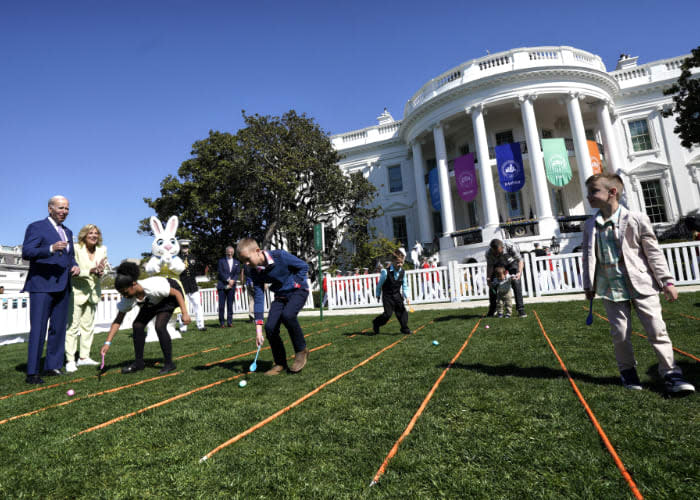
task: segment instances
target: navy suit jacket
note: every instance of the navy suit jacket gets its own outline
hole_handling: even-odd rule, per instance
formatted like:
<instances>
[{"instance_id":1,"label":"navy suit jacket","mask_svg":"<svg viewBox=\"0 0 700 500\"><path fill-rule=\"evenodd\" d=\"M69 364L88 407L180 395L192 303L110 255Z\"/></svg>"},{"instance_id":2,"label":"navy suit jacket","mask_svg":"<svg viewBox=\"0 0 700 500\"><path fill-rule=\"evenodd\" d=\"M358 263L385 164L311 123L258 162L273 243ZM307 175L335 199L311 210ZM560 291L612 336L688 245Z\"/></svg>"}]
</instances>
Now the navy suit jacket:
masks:
<instances>
[{"instance_id":1,"label":"navy suit jacket","mask_svg":"<svg viewBox=\"0 0 700 500\"><path fill-rule=\"evenodd\" d=\"M24 287L22 291L29 292L41 292L46 293L63 291L70 287L71 281L71 268L78 265L75 259L73 236L72 232L64 225L64 230L70 245L68 251L57 251L51 254L50 245L59 242L61 238L52 223L47 218L31 223L26 230L23 244L22 255L23 259L30 261L30 267Z\"/></svg>"},{"instance_id":2,"label":"navy suit jacket","mask_svg":"<svg viewBox=\"0 0 700 500\"><path fill-rule=\"evenodd\" d=\"M217 276L218 280L217 285L217 289L225 289L228 284L228 280L238 280L240 276L240 263L234 258L232 262L232 268L230 271L228 265L227 258L221 258L218 262L217 270L218 272Z\"/></svg>"}]
</instances>

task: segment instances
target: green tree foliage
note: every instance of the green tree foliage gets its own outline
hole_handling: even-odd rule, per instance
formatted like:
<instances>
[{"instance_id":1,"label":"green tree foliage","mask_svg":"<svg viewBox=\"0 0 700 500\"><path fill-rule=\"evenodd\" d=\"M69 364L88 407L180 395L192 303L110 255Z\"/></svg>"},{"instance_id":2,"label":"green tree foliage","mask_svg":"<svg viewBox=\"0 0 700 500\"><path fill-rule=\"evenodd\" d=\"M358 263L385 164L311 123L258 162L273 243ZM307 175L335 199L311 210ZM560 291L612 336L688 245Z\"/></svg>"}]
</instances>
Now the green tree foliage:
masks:
<instances>
[{"instance_id":1,"label":"green tree foliage","mask_svg":"<svg viewBox=\"0 0 700 500\"><path fill-rule=\"evenodd\" d=\"M191 252L204 264L213 267L227 246L246 236L255 237L264 247L285 245L292 252L309 261L315 254L313 243L313 224L323 222L326 226L326 258L333 262L338 255L341 238L355 239L364 237L370 220L379 214L379 209L369 207L376 194L376 188L360 174L344 175L338 165L339 157L331 145L328 135L310 118L292 110L280 117L242 114L246 125L235 134L210 131L209 137L194 143L191 158L182 163L176 176L169 175L161 183L160 197L143 199L163 221L173 214L180 218L179 237L192 239ZM149 220L143 219L138 232L150 233Z\"/></svg>"},{"instance_id":2,"label":"green tree foliage","mask_svg":"<svg viewBox=\"0 0 700 500\"><path fill-rule=\"evenodd\" d=\"M664 91L664 95L673 95L674 106L672 110L664 112L664 116L676 115L676 126L673 131L680 136L682 146L690 149L694 145L700 145L700 80L696 74L694 78L691 72L691 68L700 68L700 46L692 50L692 56L685 59L681 66L681 76L676 84Z\"/></svg>"}]
</instances>

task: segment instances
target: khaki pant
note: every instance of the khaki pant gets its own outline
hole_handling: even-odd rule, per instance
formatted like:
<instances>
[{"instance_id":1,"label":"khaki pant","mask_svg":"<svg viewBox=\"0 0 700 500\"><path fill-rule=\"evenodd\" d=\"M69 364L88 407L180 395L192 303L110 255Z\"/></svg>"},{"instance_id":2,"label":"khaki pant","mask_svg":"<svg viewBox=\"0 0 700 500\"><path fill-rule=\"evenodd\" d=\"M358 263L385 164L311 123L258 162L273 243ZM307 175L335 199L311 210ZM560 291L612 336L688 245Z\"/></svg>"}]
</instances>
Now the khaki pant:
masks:
<instances>
[{"instance_id":1,"label":"khaki pant","mask_svg":"<svg viewBox=\"0 0 700 500\"><path fill-rule=\"evenodd\" d=\"M662 377L668 373L682 371L675 365L671 341L667 333L665 324L662 318L662 310L658 294L635 298L629 301L615 302L603 299L603 301L610 324L615 356L620 371L636 367L631 338L632 325L631 308L632 303L647 335L648 340L655 352L659 363L658 370Z\"/></svg>"},{"instance_id":2,"label":"khaki pant","mask_svg":"<svg viewBox=\"0 0 700 500\"><path fill-rule=\"evenodd\" d=\"M80 350L79 354L80 358L89 358L93 337L94 323L97 304L93 304L88 301L81 305L76 304L72 299L69 319L69 325L66 331L65 346L65 354L67 361L74 361L78 343L80 343Z\"/></svg>"}]
</instances>

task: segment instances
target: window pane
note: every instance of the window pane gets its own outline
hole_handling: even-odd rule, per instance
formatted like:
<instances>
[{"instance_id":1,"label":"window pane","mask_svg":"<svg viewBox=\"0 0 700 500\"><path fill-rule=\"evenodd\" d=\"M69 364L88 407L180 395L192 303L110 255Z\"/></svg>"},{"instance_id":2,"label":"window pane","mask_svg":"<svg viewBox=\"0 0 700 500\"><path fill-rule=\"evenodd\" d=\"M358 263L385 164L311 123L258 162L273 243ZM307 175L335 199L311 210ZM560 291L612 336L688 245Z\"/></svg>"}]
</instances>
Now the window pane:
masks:
<instances>
[{"instance_id":1,"label":"window pane","mask_svg":"<svg viewBox=\"0 0 700 500\"><path fill-rule=\"evenodd\" d=\"M630 136L632 143L634 152L649 150L652 149L652 144L649 132L647 120L642 118L641 120L631 121L628 124L630 132Z\"/></svg>"},{"instance_id":2,"label":"window pane","mask_svg":"<svg viewBox=\"0 0 700 500\"><path fill-rule=\"evenodd\" d=\"M513 143L513 135L511 130L503 132L497 133L496 134L496 145L506 144Z\"/></svg>"},{"instance_id":3,"label":"window pane","mask_svg":"<svg viewBox=\"0 0 700 500\"><path fill-rule=\"evenodd\" d=\"M399 192L403 190L402 181L401 170L401 166L392 166L388 167L389 181L389 191L393 193L394 192Z\"/></svg>"},{"instance_id":4,"label":"window pane","mask_svg":"<svg viewBox=\"0 0 700 500\"><path fill-rule=\"evenodd\" d=\"M404 248L408 248L407 228L406 223L406 216L401 216L399 217L393 217L392 219L393 231L395 240L401 243Z\"/></svg>"},{"instance_id":5,"label":"window pane","mask_svg":"<svg viewBox=\"0 0 700 500\"><path fill-rule=\"evenodd\" d=\"M667 222L666 210L660 183L660 180L642 181L641 185L646 211L646 212L652 223L656 223Z\"/></svg>"}]
</instances>

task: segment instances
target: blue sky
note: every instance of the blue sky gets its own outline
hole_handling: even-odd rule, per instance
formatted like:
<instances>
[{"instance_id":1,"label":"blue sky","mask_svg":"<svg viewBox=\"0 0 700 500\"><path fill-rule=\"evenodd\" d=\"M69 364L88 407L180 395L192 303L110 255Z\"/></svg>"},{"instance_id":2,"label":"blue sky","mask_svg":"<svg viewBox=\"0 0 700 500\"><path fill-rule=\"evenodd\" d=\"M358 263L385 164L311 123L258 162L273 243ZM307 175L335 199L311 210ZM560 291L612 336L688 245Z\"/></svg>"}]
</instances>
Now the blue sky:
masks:
<instances>
[{"instance_id":1,"label":"blue sky","mask_svg":"<svg viewBox=\"0 0 700 500\"><path fill-rule=\"evenodd\" d=\"M46 202L52 194L64 194L72 203L67 225L77 232L87 222L101 226L112 264L150 249L151 238L136 235L138 220L153 214L141 199L158 195L160 181L189 157L192 143L207 136L209 129L234 132L242 126L241 112L279 115L292 108L314 117L323 129L335 134L372 125L385 105L397 120L402 118L404 103L428 80L466 60L517 47L543 45L569 45L600 55L610 71L621 52L639 56L641 63L685 54L699 44L697 22L700 17L699 1L515 2L369 2L271 1L243 2L198 0L140 1L38 1L4 2L0 16L0 244L21 244L27 224L47 215Z\"/></svg>"}]
</instances>

